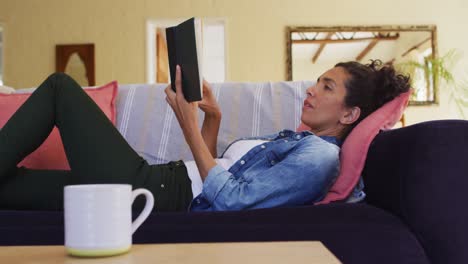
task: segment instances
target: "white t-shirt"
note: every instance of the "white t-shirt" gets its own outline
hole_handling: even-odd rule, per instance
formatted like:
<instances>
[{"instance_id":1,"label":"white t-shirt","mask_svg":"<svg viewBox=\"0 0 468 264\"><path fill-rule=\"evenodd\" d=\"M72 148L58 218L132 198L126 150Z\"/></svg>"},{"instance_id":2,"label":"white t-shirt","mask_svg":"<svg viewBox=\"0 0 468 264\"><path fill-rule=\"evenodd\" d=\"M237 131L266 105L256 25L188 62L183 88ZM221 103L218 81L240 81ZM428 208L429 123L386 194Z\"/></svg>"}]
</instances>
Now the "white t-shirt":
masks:
<instances>
[{"instance_id":1,"label":"white t-shirt","mask_svg":"<svg viewBox=\"0 0 468 264\"><path fill-rule=\"evenodd\" d=\"M236 162L249 151L253 148L268 141L264 140L239 140L231 145L224 153L223 158L215 159L218 165L222 167L227 170ZM203 185L199 171L196 165L195 161L183 161L187 169L188 175L191 180L192 184L192 189L193 197L197 196L201 193Z\"/></svg>"}]
</instances>

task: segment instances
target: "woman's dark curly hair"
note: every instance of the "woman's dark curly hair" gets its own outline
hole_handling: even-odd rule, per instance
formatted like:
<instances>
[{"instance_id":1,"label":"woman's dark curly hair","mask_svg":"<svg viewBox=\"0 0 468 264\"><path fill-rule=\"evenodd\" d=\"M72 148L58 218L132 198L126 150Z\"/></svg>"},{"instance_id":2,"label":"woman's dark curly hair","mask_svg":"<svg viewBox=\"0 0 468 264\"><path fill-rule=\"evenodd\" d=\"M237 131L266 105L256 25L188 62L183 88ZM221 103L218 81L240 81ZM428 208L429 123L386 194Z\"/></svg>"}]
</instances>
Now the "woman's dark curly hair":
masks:
<instances>
[{"instance_id":1,"label":"woman's dark curly hair","mask_svg":"<svg viewBox=\"0 0 468 264\"><path fill-rule=\"evenodd\" d=\"M407 92L410 88L410 77L397 72L392 65L383 65L380 60L371 60L370 64L362 64L356 61L337 63L335 67L343 67L351 77L345 83L346 90L345 103L346 107L359 107L361 111L360 116L357 121L353 123L350 127L344 131L342 138L344 139L354 127L366 117L386 103L390 101L402 93Z\"/></svg>"}]
</instances>

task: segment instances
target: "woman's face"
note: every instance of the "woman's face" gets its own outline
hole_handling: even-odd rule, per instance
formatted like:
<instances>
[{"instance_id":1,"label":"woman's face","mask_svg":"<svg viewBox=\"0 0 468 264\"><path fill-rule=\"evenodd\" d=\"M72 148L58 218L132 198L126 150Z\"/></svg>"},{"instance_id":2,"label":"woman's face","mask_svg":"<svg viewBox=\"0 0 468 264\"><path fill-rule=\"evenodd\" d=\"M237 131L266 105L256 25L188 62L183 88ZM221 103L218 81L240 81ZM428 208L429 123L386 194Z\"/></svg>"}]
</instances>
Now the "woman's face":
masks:
<instances>
[{"instance_id":1,"label":"woman's face","mask_svg":"<svg viewBox=\"0 0 468 264\"><path fill-rule=\"evenodd\" d=\"M310 128L313 133L317 135L340 136L342 129L350 123L349 115L352 109L345 106L344 101L346 94L345 82L351 77L342 67L334 67L323 74L318 78L317 83L306 90L307 97L304 101L302 112L301 121Z\"/></svg>"}]
</instances>

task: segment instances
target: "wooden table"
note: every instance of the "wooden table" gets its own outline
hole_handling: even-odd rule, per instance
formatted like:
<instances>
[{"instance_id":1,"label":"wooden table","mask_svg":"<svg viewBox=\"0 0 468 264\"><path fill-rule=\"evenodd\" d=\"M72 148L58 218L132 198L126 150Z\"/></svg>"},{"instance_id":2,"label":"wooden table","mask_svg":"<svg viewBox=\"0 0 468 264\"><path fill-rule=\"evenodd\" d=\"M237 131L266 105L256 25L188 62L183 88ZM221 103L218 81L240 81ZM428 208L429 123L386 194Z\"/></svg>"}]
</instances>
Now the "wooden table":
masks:
<instances>
[{"instance_id":1,"label":"wooden table","mask_svg":"<svg viewBox=\"0 0 468 264\"><path fill-rule=\"evenodd\" d=\"M61 263L72 264L129 264L136 263L140 264L149 263L153 264L180 263L200 263L204 264L215 263L225 263L240 264L255 263L255 264L264 263L341 263L329 250L325 248L321 242L313 241L307 242L265 242L243 243L204 243L182 244L146 244L134 245L129 253L118 256L99 258L77 258L66 255L64 246L6 246L0 247L0 263L11 264Z\"/></svg>"}]
</instances>

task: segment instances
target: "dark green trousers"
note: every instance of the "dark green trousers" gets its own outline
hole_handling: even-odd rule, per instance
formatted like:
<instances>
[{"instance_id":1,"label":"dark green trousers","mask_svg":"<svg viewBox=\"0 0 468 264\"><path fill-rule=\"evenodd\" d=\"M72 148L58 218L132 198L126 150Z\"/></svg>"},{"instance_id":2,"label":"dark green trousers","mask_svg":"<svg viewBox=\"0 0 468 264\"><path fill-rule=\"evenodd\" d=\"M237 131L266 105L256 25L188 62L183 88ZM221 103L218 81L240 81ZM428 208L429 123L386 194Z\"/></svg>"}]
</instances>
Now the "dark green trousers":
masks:
<instances>
[{"instance_id":1,"label":"dark green trousers","mask_svg":"<svg viewBox=\"0 0 468 264\"><path fill-rule=\"evenodd\" d=\"M43 82L23 105L17 111L0 131L0 209L38 210L63 210L63 189L65 185L80 184L119 183L131 184L135 188L148 188L155 196L155 211L173 211L186 210L192 198L191 183L185 167L182 162L172 162L162 165L150 165L132 149L119 132L95 103L72 78L62 73L55 73ZM17 164L25 157L41 145L50 133L54 126L58 127L61 135L71 171L45 170L35 170L22 167L17 169ZM135 209L144 205L144 198L137 198Z\"/></svg>"}]
</instances>

